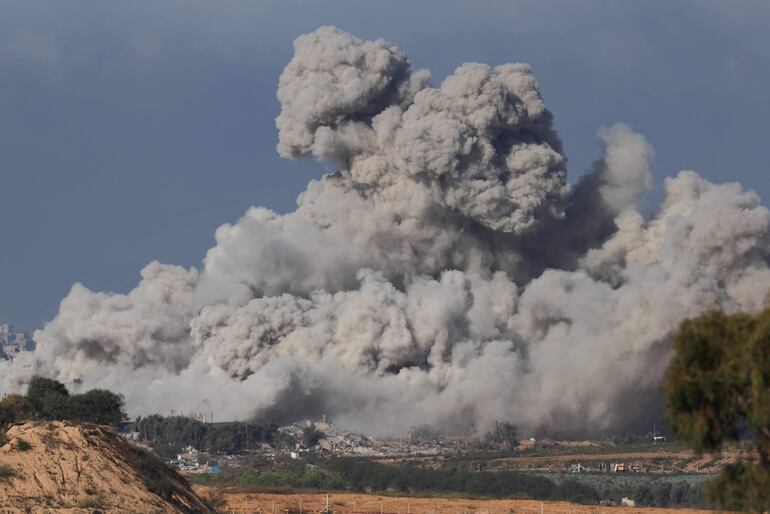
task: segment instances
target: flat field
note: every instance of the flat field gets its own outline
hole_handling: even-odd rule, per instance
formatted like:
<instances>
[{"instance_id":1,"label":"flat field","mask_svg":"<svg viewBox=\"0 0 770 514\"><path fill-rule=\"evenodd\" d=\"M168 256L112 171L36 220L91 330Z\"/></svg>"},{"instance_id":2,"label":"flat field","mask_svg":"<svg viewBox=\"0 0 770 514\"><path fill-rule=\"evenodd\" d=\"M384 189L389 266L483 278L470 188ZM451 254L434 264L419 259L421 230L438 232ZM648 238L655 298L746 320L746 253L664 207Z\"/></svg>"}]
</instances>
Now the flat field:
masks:
<instances>
[{"instance_id":1,"label":"flat field","mask_svg":"<svg viewBox=\"0 0 770 514\"><path fill-rule=\"evenodd\" d=\"M624 514L713 514L714 511L690 509L668 509L594 506L569 503L529 500L476 500L456 498L438 498L387 496L347 493L328 494L328 505L333 514L599 514L603 513ZM279 494L242 492L235 489L227 489L221 491L227 503L228 512L270 514L318 514L326 508L327 495L318 493L298 494ZM203 486L196 486L194 490L203 496L209 496L215 489Z\"/></svg>"}]
</instances>

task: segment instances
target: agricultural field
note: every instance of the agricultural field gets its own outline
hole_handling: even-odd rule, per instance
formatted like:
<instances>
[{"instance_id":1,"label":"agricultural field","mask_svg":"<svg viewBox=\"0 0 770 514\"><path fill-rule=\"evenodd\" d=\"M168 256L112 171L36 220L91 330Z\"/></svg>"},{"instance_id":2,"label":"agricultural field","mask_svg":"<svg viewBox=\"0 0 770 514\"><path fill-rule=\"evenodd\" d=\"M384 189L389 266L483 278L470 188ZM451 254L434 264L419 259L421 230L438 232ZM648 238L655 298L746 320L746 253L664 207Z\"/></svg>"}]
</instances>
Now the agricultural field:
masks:
<instances>
[{"instance_id":1,"label":"agricultural field","mask_svg":"<svg viewBox=\"0 0 770 514\"><path fill-rule=\"evenodd\" d=\"M228 512L270 514L311 514L325 512L327 505L332 514L598 514L602 513L643 514L712 514L710 510L592 506L558 501L514 500L510 499L492 500L478 500L474 499L417 497L344 493L326 494L286 494L252 493L232 488L221 492ZM219 492L204 486L198 486L195 491L207 498Z\"/></svg>"}]
</instances>

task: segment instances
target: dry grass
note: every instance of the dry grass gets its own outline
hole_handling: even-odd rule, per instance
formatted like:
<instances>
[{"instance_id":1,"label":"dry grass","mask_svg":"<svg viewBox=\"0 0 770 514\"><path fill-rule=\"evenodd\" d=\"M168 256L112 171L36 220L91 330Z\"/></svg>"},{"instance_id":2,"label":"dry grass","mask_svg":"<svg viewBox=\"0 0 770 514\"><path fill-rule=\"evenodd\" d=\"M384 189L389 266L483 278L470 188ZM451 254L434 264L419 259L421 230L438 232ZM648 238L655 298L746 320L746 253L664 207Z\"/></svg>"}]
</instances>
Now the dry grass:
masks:
<instances>
[{"instance_id":1,"label":"dry grass","mask_svg":"<svg viewBox=\"0 0 770 514\"><path fill-rule=\"evenodd\" d=\"M600 514L604 513L629 514L713 514L713 511L689 509L665 509L591 506L561 502L544 502L532 500L479 500L436 498L422 498L343 493L328 494L330 510L335 514L539 514ZM270 514L318 514L325 509L327 496L323 494L277 494L236 492L224 490L223 495L227 503L227 512ZM195 488L198 493L204 495L210 494L212 488L202 486Z\"/></svg>"}]
</instances>

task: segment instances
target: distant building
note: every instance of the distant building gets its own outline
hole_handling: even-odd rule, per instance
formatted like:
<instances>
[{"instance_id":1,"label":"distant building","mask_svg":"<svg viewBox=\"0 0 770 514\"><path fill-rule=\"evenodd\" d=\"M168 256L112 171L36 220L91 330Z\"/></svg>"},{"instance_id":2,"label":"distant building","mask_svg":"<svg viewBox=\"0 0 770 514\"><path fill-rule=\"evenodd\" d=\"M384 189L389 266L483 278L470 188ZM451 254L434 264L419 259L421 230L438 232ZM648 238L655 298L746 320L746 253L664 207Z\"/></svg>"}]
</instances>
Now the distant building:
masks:
<instances>
[{"instance_id":1,"label":"distant building","mask_svg":"<svg viewBox=\"0 0 770 514\"><path fill-rule=\"evenodd\" d=\"M35 347L35 343L30 334L23 332L16 331L10 324L0 324L0 359L13 360L18 353L28 351L34 351Z\"/></svg>"},{"instance_id":2,"label":"distant building","mask_svg":"<svg viewBox=\"0 0 770 514\"><path fill-rule=\"evenodd\" d=\"M626 497L622 497L621 501L621 505L624 506L631 507L635 507L635 501Z\"/></svg>"}]
</instances>

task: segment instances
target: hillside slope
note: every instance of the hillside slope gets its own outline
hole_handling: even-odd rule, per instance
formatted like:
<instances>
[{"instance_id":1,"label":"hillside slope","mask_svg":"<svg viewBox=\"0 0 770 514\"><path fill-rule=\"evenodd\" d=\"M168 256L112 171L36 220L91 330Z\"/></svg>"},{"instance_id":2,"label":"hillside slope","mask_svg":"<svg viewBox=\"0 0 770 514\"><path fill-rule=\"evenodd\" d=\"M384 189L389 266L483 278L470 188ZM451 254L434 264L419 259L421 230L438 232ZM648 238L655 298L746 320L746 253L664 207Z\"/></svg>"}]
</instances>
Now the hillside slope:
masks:
<instances>
[{"instance_id":1,"label":"hillside slope","mask_svg":"<svg viewBox=\"0 0 770 514\"><path fill-rule=\"evenodd\" d=\"M0 447L0 512L43 512L53 508L71 512L94 512L177 513L202 513L210 511L179 474L144 451L132 445L109 429L101 426L63 422L30 422L11 426L7 432L8 441Z\"/></svg>"}]
</instances>

